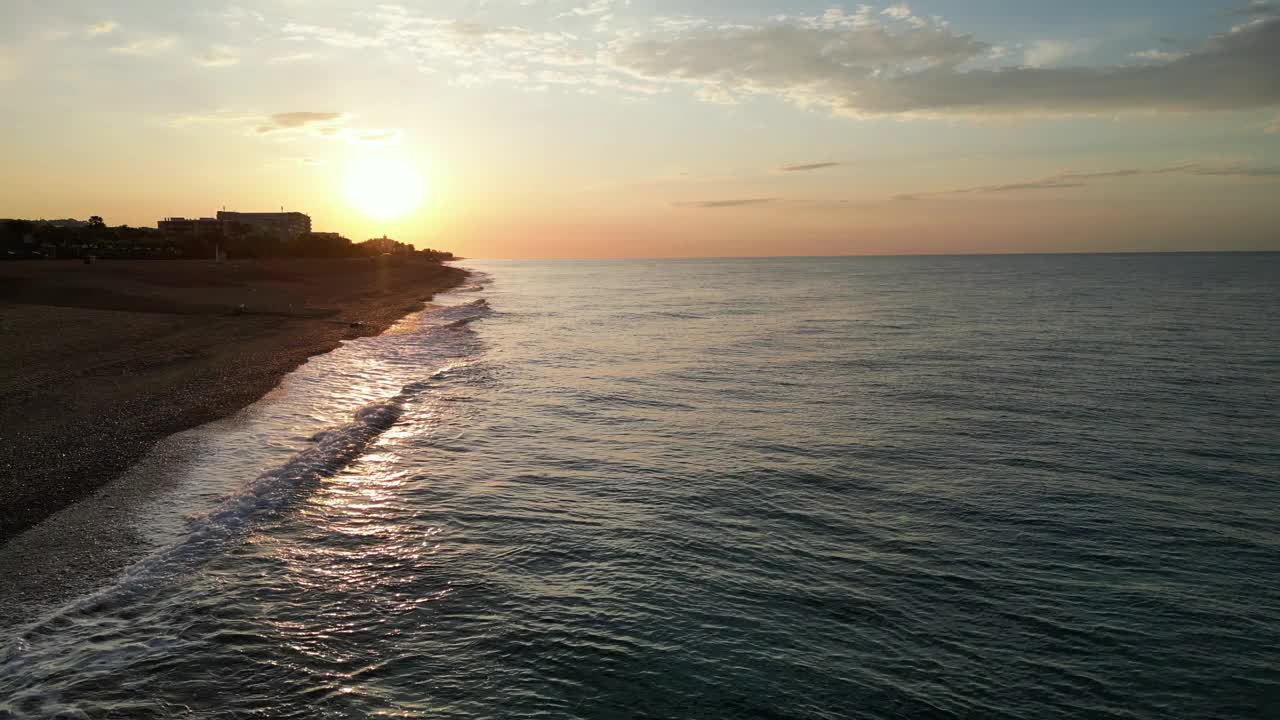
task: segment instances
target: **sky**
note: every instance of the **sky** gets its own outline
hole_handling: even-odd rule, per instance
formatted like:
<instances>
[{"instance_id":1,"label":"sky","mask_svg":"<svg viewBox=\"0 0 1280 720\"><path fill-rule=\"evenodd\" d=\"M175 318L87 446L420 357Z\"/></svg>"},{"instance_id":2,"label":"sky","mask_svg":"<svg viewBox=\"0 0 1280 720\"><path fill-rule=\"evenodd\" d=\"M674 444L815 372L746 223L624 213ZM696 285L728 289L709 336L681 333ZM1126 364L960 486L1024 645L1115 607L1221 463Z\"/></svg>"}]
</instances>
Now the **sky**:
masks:
<instances>
[{"instance_id":1,"label":"sky","mask_svg":"<svg viewBox=\"0 0 1280 720\"><path fill-rule=\"evenodd\" d=\"M109 224L150 225L167 216L211 216L219 209L307 211L316 230L338 231L356 240L383 235L472 257L598 257L1230 250L1280 250L1280 0L930 0L867 4L772 0L267 0L259 2L4 0L0 19L0 217L104 217Z\"/></svg>"}]
</instances>

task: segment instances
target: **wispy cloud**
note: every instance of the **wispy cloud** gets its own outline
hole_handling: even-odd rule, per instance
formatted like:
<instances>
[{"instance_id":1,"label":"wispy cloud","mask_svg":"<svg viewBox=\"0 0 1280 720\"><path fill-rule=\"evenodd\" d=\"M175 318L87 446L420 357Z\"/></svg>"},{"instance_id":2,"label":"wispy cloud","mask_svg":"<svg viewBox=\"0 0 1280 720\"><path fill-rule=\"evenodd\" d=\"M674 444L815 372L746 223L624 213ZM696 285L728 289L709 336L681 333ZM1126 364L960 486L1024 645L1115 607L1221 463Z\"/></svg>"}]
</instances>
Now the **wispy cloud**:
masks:
<instances>
[{"instance_id":1,"label":"wispy cloud","mask_svg":"<svg viewBox=\"0 0 1280 720\"><path fill-rule=\"evenodd\" d=\"M775 202L777 198L745 198L716 200L694 201L675 202L671 203L674 207L710 209L717 208L726 208L759 205Z\"/></svg>"},{"instance_id":2,"label":"wispy cloud","mask_svg":"<svg viewBox=\"0 0 1280 720\"><path fill-rule=\"evenodd\" d=\"M891 17L902 20L912 17L912 12L908 4L904 3L891 6L882 10L882 14Z\"/></svg>"},{"instance_id":3,"label":"wispy cloud","mask_svg":"<svg viewBox=\"0 0 1280 720\"><path fill-rule=\"evenodd\" d=\"M1122 112L1187 112L1253 109L1280 105L1280 18L1269 3L1249 6L1250 21L1204 39L1198 47L1166 62L1052 68L1079 48L1068 43L1037 43L1027 49L1022 67L989 67L995 46L933 18L902 20L898 14L783 17L765 24L695 29L670 36L627 40L616 45L611 58L616 68L652 82L680 83L741 93L775 95L804 107L829 107L838 113L852 116L883 115L953 116L1108 114Z\"/></svg>"},{"instance_id":4,"label":"wispy cloud","mask_svg":"<svg viewBox=\"0 0 1280 720\"><path fill-rule=\"evenodd\" d=\"M234 48L226 46L214 46L205 52L193 58L196 63L206 67L224 67L238 64L240 59L239 52Z\"/></svg>"},{"instance_id":5,"label":"wispy cloud","mask_svg":"<svg viewBox=\"0 0 1280 720\"><path fill-rule=\"evenodd\" d=\"M356 143L391 143L399 140L403 134L401 130L389 128L363 128L351 126L348 113L333 111L293 111L266 115L225 110L206 113L193 113L170 116L164 120L169 127L180 128L206 126L221 126L240 129L251 136L289 141L307 137Z\"/></svg>"},{"instance_id":6,"label":"wispy cloud","mask_svg":"<svg viewBox=\"0 0 1280 720\"><path fill-rule=\"evenodd\" d=\"M583 17L588 17L602 15L611 12L612 8L612 4L611 0L595 0L584 5L571 8L567 11L561 14L560 17L576 16Z\"/></svg>"},{"instance_id":7,"label":"wispy cloud","mask_svg":"<svg viewBox=\"0 0 1280 720\"><path fill-rule=\"evenodd\" d=\"M1186 56L1187 53L1154 49L1145 50L1133 53L1131 57L1159 62L1169 62L1181 59Z\"/></svg>"},{"instance_id":8,"label":"wispy cloud","mask_svg":"<svg viewBox=\"0 0 1280 720\"><path fill-rule=\"evenodd\" d=\"M308 128L332 127L334 123L345 119L346 114L337 112L294 111L274 114L269 117L266 122L257 127L257 132L261 134L290 130Z\"/></svg>"},{"instance_id":9,"label":"wispy cloud","mask_svg":"<svg viewBox=\"0 0 1280 720\"><path fill-rule=\"evenodd\" d=\"M834 167L841 165L843 163L832 161L820 162L804 164L785 165L779 169L784 172L798 172L811 171Z\"/></svg>"},{"instance_id":10,"label":"wispy cloud","mask_svg":"<svg viewBox=\"0 0 1280 720\"><path fill-rule=\"evenodd\" d=\"M666 85L638 80L632 74L619 72L604 62L604 40L610 33L601 28L598 22L613 15L601 9L626 6L623 0L606 3L588 3L568 12L568 16L593 19L597 25L587 30L572 32L564 30L564 21L552 24L552 29L483 23L428 16L397 5L378 5L375 9L357 12L353 22L327 24L287 24L283 30L289 36L350 52L372 47L417 64L423 71L448 77L451 84L464 87L506 82L531 92L556 87L587 94L610 91L624 99L636 99L667 91Z\"/></svg>"},{"instance_id":11,"label":"wispy cloud","mask_svg":"<svg viewBox=\"0 0 1280 720\"><path fill-rule=\"evenodd\" d=\"M172 37L156 37L139 39L125 45L110 48L110 52L123 55L145 57L154 56L165 52L173 48L176 44L176 39Z\"/></svg>"},{"instance_id":12,"label":"wispy cloud","mask_svg":"<svg viewBox=\"0 0 1280 720\"><path fill-rule=\"evenodd\" d=\"M1066 59L1084 51L1086 47L1083 43L1067 42L1052 40L1039 40L1027 47L1024 53L1024 66L1031 68L1041 68L1054 66L1059 64Z\"/></svg>"},{"instance_id":13,"label":"wispy cloud","mask_svg":"<svg viewBox=\"0 0 1280 720\"><path fill-rule=\"evenodd\" d=\"M104 20L88 27L87 34L91 36L95 36L107 34L114 32L119 26L116 22L109 20Z\"/></svg>"},{"instance_id":14,"label":"wispy cloud","mask_svg":"<svg viewBox=\"0 0 1280 720\"><path fill-rule=\"evenodd\" d=\"M1229 16L1244 16L1251 17L1275 15L1280 14L1280 4L1272 0L1252 0L1250 3L1244 6L1231 9L1224 13Z\"/></svg>"},{"instance_id":15,"label":"wispy cloud","mask_svg":"<svg viewBox=\"0 0 1280 720\"><path fill-rule=\"evenodd\" d=\"M1050 190L1082 187L1095 181L1120 178L1167 175L1183 175L1211 177L1280 178L1280 167L1263 167L1232 164L1185 163L1177 165L1152 168L1129 168L1090 172L1065 172L1042 178L1005 184L975 186L948 190L903 194L894 198L900 200L913 200L958 195L999 194L1039 190Z\"/></svg>"}]
</instances>

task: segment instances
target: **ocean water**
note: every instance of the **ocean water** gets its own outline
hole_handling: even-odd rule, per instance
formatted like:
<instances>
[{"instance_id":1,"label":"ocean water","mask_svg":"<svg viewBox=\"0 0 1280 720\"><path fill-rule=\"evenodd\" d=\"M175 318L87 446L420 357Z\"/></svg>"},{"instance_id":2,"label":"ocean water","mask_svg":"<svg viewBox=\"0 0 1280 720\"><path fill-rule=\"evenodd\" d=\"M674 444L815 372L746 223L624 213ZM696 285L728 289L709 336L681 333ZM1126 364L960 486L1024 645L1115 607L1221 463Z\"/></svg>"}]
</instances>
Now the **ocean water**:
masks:
<instances>
[{"instance_id":1,"label":"ocean water","mask_svg":"<svg viewBox=\"0 0 1280 720\"><path fill-rule=\"evenodd\" d=\"M187 458L149 471L166 473L165 490L125 516L145 545L136 565L92 594L50 609L0 642L0 717L161 718L1280 718L1280 254L968 257L472 263L474 282L380 337L360 339L302 366L276 391L238 417L186 433Z\"/></svg>"}]
</instances>

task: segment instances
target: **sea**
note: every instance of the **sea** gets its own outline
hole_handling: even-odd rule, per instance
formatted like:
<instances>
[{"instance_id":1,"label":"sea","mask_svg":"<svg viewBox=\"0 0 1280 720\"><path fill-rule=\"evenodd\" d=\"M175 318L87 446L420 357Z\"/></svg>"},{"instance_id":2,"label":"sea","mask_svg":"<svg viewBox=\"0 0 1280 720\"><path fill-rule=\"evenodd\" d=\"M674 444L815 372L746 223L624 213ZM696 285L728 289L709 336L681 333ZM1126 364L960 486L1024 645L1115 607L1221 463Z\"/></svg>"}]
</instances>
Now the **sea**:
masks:
<instances>
[{"instance_id":1,"label":"sea","mask_svg":"<svg viewBox=\"0 0 1280 720\"><path fill-rule=\"evenodd\" d=\"M471 281L377 337L356 339L297 368L275 391L236 416L167 439L138 467L159 483L114 519L137 539L136 558L86 592L51 603L0 636L0 718L928 718L1145 720L1280 717L1280 254L1122 254L581 261L465 261Z\"/></svg>"}]
</instances>

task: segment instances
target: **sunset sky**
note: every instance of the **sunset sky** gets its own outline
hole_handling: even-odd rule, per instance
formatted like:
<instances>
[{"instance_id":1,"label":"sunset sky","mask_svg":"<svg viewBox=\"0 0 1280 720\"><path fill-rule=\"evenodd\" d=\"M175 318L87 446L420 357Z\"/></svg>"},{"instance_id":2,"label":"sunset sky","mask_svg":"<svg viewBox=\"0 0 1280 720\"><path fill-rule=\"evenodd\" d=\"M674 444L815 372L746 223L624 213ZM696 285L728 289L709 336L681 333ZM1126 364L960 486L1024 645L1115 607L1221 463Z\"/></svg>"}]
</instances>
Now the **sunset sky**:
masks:
<instances>
[{"instance_id":1,"label":"sunset sky","mask_svg":"<svg viewBox=\"0 0 1280 720\"><path fill-rule=\"evenodd\" d=\"M1234 249L1280 249L1280 4L1242 0L942 0L865 4L769 0L441 0L379 4L349 0L272 0L257 2L6 0L0 10L1 217L104 217L110 224L153 225L161 217L211 215L217 210L302 210L319 230L337 230L357 240L381 234L474 257L575 257Z\"/></svg>"}]
</instances>

